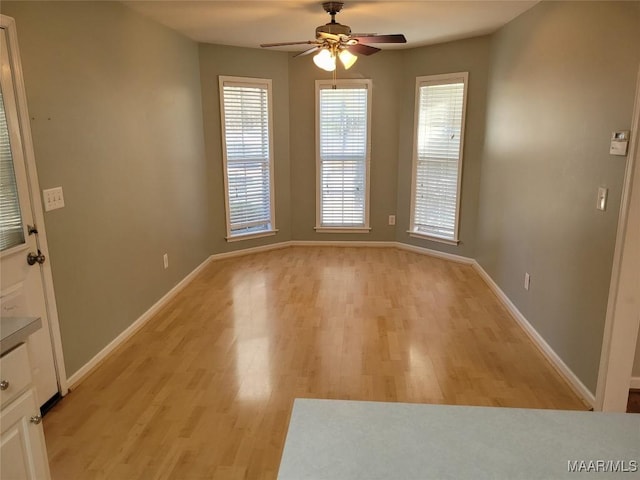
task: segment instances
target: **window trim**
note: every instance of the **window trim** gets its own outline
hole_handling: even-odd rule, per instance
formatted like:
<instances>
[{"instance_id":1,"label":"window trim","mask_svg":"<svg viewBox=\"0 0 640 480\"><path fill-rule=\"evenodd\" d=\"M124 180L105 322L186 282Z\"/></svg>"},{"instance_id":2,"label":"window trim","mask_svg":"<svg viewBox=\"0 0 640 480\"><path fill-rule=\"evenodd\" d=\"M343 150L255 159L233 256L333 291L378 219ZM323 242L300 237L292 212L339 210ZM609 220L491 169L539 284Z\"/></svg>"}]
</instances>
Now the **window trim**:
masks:
<instances>
[{"instance_id":1,"label":"window trim","mask_svg":"<svg viewBox=\"0 0 640 480\"><path fill-rule=\"evenodd\" d=\"M319 233L369 233L371 229L370 226L370 174L371 152L371 136L372 126L371 122L372 114L372 79L339 79L335 81L336 88L363 87L367 88L367 130L366 147L365 170L365 192L364 225L360 226L326 226L321 224L321 180L320 175L321 169L320 146L320 89L332 88L334 84L333 80L315 80L315 110L316 124L315 128L316 134L315 144L316 156L316 225L313 229Z\"/></svg>"},{"instance_id":2,"label":"window trim","mask_svg":"<svg viewBox=\"0 0 640 480\"><path fill-rule=\"evenodd\" d=\"M446 74L423 76L416 77L414 116L412 166L411 175L411 195L410 218L410 226L407 232L411 237L420 238L451 245L457 245L460 243L459 232L463 157L466 122L467 99L468 91L468 72L457 72ZM428 85L437 85L453 83L462 80L464 87L462 110L462 121L458 163L457 182L456 205L454 232L453 238L448 238L416 231L415 227L416 185L418 161L417 147L420 106L420 87Z\"/></svg>"},{"instance_id":3,"label":"window trim","mask_svg":"<svg viewBox=\"0 0 640 480\"><path fill-rule=\"evenodd\" d=\"M226 235L225 239L229 242L257 238L274 235L279 231L276 227L275 210L275 199L274 176L275 163L274 158L273 131L273 113L272 80L268 79L248 77L229 76L219 75L219 94L221 126L222 135L221 142L222 146L224 190L226 225ZM232 84L236 86L262 87L266 87L268 103L269 159L270 219L270 228L264 231L244 233L232 233L231 229L229 203L228 169L226 135L224 88L225 84Z\"/></svg>"}]
</instances>

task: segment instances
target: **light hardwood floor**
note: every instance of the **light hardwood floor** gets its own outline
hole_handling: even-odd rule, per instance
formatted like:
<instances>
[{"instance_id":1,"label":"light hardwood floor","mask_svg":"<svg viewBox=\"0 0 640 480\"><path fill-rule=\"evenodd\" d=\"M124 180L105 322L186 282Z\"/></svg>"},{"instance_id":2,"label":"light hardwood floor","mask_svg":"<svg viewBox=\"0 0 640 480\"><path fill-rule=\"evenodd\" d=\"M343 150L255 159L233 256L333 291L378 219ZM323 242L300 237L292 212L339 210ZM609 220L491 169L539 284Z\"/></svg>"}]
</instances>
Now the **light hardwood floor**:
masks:
<instances>
[{"instance_id":1,"label":"light hardwood floor","mask_svg":"<svg viewBox=\"0 0 640 480\"><path fill-rule=\"evenodd\" d=\"M214 262L153 319L100 366L45 417L44 424L53 479L275 479L294 398L299 397L586 410L470 266L390 248L295 247Z\"/></svg>"}]
</instances>

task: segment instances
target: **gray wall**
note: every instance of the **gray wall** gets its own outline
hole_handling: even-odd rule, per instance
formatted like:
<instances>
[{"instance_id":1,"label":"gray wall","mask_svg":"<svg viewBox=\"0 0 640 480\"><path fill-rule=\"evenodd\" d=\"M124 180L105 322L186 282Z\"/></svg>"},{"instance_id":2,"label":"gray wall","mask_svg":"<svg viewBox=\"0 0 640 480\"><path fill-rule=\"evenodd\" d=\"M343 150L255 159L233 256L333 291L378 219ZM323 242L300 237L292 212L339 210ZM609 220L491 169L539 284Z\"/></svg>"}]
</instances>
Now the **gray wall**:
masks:
<instances>
[{"instance_id":1,"label":"gray wall","mask_svg":"<svg viewBox=\"0 0 640 480\"><path fill-rule=\"evenodd\" d=\"M488 78L490 37L486 36L472 39L403 51L402 78L399 102L399 130L397 175L398 179L396 240L401 242L469 257L474 257L476 232L481 162L485 123L487 78ZM416 77L457 72L469 72L463 162L462 183L460 199L460 244L456 246L410 237L407 232L410 226L411 182L413 154L415 98Z\"/></svg>"},{"instance_id":2,"label":"gray wall","mask_svg":"<svg viewBox=\"0 0 640 480\"><path fill-rule=\"evenodd\" d=\"M63 186L66 207L45 214L67 374L73 374L210 254L206 241L207 191L197 44L115 2L2 2L2 13L16 18L40 187ZM163 270L162 254L169 254L170 268Z\"/></svg>"},{"instance_id":3,"label":"gray wall","mask_svg":"<svg viewBox=\"0 0 640 480\"><path fill-rule=\"evenodd\" d=\"M309 57L291 58L289 62L290 90L291 155L292 233L295 240L331 241L336 240L375 241L394 241L394 227L388 225L388 215L396 213L396 186L398 131L398 89L401 77L401 55L397 52L382 52L370 57L360 56L356 64L348 72L338 66L338 79L355 78L372 79L370 190L370 232L364 234L316 233L314 229L316 220L315 89L315 80L331 79L331 73L318 69Z\"/></svg>"},{"instance_id":4,"label":"gray wall","mask_svg":"<svg viewBox=\"0 0 640 480\"><path fill-rule=\"evenodd\" d=\"M207 218L209 223L208 242L210 253L218 253L291 240L289 133L289 97L288 54L284 52L205 44L200 44L199 49L204 127L207 161L208 211ZM226 241L225 195L224 190L221 121L219 91L219 75L272 79L274 180L275 206L275 220L278 233L274 236L231 242Z\"/></svg>"},{"instance_id":5,"label":"gray wall","mask_svg":"<svg viewBox=\"0 0 640 480\"><path fill-rule=\"evenodd\" d=\"M477 260L554 350L590 390L595 392L624 170L626 158L609 156L609 137L614 129L630 129L635 86L640 56L640 4L636 2L544 2L528 11L497 32L493 37L486 135L479 206ZM609 200L606 212L596 210L596 191L602 185L609 187ZM526 292L522 286L525 272L531 273L531 288Z\"/></svg>"}]
</instances>

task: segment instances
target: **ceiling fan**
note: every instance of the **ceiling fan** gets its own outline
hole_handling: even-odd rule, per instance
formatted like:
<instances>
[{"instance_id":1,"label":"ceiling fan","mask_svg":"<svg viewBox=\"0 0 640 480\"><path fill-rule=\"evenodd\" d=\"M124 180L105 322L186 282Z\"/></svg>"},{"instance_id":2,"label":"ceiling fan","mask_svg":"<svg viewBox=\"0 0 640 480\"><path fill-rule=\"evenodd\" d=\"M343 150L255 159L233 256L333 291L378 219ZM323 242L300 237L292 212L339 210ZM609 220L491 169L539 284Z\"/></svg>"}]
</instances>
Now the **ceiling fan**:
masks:
<instances>
[{"instance_id":1,"label":"ceiling fan","mask_svg":"<svg viewBox=\"0 0 640 480\"><path fill-rule=\"evenodd\" d=\"M301 56L318 52L314 57L314 63L319 67L328 71L334 71L336 67L336 57L340 59L346 69L350 68L357 60L356 54L371 55L378 52L380 48L371 46L366 43L406 43L406 37L402 34L381 35L375 34L352 34L349 26L341 24L335 21L336 14L340 12L344 4L343 2L329 1L322 4L323 9L331 16L331 21L316 28L316 40L278 43L261 44L260 47L272 47L309 44L313 47L296 55Z\"/></svg>"}]
</instances>

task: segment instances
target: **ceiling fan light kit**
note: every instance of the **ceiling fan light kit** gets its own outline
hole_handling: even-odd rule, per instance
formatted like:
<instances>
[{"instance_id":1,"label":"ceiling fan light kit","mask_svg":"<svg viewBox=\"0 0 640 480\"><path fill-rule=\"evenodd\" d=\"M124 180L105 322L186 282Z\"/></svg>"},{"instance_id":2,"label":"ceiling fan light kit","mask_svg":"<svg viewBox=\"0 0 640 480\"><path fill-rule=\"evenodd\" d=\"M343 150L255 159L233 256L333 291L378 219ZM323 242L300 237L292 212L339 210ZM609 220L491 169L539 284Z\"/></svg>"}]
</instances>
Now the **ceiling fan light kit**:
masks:
<instances>
[{"instance_id":1,"label":"ceiling fan light kit","mask_svg":"<svg viewBox=\"0 0 640 480\"><path fill-rule=\"evenodd\" d=\"M321 69L331 72L336 69L336 56L333 50L326 49L322 48L313 58L314 63ZM358 57L345 49L342 49L337 56L347 71L357 61Z\"/></svg>"},{"instance_id":2,"label":"ceiling fan light kit","mask_svg":"<svg viewBox=\"0 0 640 480\"><path fill-rule=\"evenodd\" d=\"M313 58L314 63L320 68L330 72L336 70L336 64L335 57L331 51L326 49L321 49Z\"/></svg>"},{"instance_id":3,"label":"ceiling fan light kit","mask_svg":"<svg viewBox=\"0 0 640 480\"><path fill-rule=\"evenodd\" d=\"M321 69L334 73L336 69L336 58L339 58L345 69L349 69L358 59L356 54L371 55L378 52L379 48L368 45L366 43L406 43L406 38L401 34L386 35L368 34L352 34L349 26L341 24L335 21L335 15L340 12L344 4L343 2L323 2L322 7L331 17L331 21L316 28L316 39L307 41L261 44L261 47L270 47L307 44L313 47L295 56L302 56L317 52L313 59L314 63Z\"/></svg>"},{"instance_id":4,"label":"ceiling fan light kit","mask_svg":"<svg viewBox=\"0 0 640 480\"><path fill-rule=\"evenodd\" d=\"M339 57L340 59L344 67L344 68L348 70L357 61L358 57L349 52L349 51L345 49L341 51L340 50Z\"/></svg>"}]
</instances>

